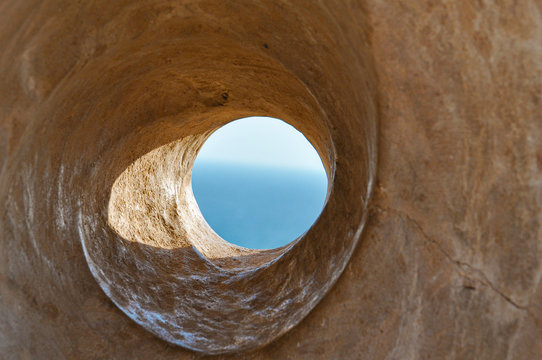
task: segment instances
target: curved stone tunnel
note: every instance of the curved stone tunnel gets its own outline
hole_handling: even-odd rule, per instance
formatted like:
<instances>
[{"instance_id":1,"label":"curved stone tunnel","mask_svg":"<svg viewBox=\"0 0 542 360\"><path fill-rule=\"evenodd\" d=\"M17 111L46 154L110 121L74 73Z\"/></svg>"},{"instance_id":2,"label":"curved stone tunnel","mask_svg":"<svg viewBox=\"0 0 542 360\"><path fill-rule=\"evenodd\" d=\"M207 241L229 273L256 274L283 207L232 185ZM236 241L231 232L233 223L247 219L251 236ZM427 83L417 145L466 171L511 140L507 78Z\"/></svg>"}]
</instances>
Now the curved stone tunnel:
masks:
<instances>
[{"instance_id":1,"label":"curved stone tunnel","mask_svg":"<svg viewBox=\"0 0 542 360\"><path fill-rule=\"evenodd\" d=\"M0 217L0 358L12 359L188 359L212 357L226 359L532 359L542 358L542 231L542 54L542 6L536 1L501 3L458 1L431 2L353 1L170 1L109 1L5 0L0 2L0 195L4 207ZM287 246L272 250L249 250L225 242L208 227L195 203L190 185L191 169L199 148L215 129L233 120L254 115L279 117L307 136L322 158L330 184L324 211L308 232Z\"/></svg>"}]
</instances>

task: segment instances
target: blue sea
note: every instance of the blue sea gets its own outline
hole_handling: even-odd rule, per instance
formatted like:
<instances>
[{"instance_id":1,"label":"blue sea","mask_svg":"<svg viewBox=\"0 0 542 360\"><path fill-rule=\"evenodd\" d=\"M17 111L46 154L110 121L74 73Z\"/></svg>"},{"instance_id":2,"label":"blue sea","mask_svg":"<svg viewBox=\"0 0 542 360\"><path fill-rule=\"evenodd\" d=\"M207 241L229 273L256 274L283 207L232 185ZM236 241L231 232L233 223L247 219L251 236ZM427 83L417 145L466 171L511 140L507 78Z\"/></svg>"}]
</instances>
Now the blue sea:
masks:
<instances>
[{"instance_id":1,"label":"blue sea","mask_svg":"<svg viewBox=\"0 0 542 360\"><path fill-rule=\"evenodd\" d=\"M327 178L324 172L284 168L253 166L244 164L196 161L192 176L192 188L199 207L208 224L224 239L236 245L256 249L268 249L282 246L294 240L308 230L320 214L324 204L327 191Z\"/></svg>"}]
</instances>

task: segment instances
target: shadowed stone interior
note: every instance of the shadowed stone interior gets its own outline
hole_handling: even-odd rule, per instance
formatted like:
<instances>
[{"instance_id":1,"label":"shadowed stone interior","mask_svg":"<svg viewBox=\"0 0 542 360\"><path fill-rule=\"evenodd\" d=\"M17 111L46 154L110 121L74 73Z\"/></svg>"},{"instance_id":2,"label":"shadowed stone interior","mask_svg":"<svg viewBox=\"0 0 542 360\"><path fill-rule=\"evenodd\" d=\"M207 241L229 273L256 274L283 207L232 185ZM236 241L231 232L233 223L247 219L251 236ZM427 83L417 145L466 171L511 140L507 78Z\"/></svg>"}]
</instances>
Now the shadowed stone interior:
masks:
<instances>
[{"instance_id":1,"label":"shadowed stone interior","mask_svg":"<svg viewBox=\"0 0 542 360\"><path fill-rule=\"evenodd\" d=\"M213 353L218 359L542 359L542 113L542 7L539 2L340 0L319 1L111 0L0 0L0 203L4 205L0 214L0 357L8 359L202 359ZM330 186L325 209L307 234L286 247L270 251L244 250L223 242L203 225L186 183L196 151L213 130L235 119L255 115L279 117L303 132L324 160Z\"/></svg>"},{"instance_id":2,"label":"shadowed stone interior","mask_svg":"<svg viewBox=\"0 0 542 360\"><path fill-rule=\"evenodd\" d=\"M78 239L91 272L104 292L126 315L157 336L172 343L205 353L225 353L263 346L293 327L319 302L344 269L356 245L365 222L368 200L375 173L376 149L376 115L370 73L358 72L360 85L325 73L345 60L355 67L369 67L362 54L320 51L321 46L332 43L329 32L308 34L295 13L283 18L284 32L274 34L273 48L231 18L190 17L190 3L170 8L155 7L157 19L140 33L128 35L134 28L123 23L122 16L136 16L131 10L112 19L111 26L120 20L117 31L106 34L104 51L91 50L50 93L34 93L41 85L54 80L54 72L29 67L23 60L21 74L27 96L35 95L40 106L34 129L28 128L28 136L37 137L33 146L23 146L15 157L29 157L47 166L49 175L24 180L33 194L18 200L42 203L34 191L55 188L57 219L67 225L52 227L50 237L66 228L78 235L66 239L71 242ZM281 248L269 250L246 249L228 243L215 234L202 217L190 189L191 169L199 148L214 130L234 119L254 115L279 117L301 131L311 142L322 158L330 184L327 203L320 217L304 236ZM48 42L51 36L45 31L34 39L30 61L42 55L49 59L63 45ZM21 173L39 171L40 166L21 160ZM327 78L315 90L315 70ZM134 7L145 15L155 14L150 9ZM50 26L61 33L68 31L59 24ZM39 211L35 216L44 216L43 225L48 211ZM48 127L41 127L42 119L48 119ZM281 51L302 45L305 49Z\"/></svg>"},{"instance_id":3,"label":"shadowed stone interior","mask_svg":"<svg viewBox=\"0 0 542 360\"><path fill-rule=\"evenodd\" d=\"M199 148L220 123L220 116L214 121L208 121L193 133L151 151L130 164L114 182L108 206L108 224L119 237L113 255L106 254L116 236L104 240L96 252L93 237L89 234L84 237L86 254L92 270L103 288L116 304L132 318L159 336L172 342L206 352L219 352L235 350L241 347L256 346L268 341L287 329L309 310L326 289L323 284L313 285L314 267L327 266L332 271L340 271L325 262L330 261L344 264L347 258L328 257L317 250L307 250L311 243L325 241L325 237L313 235L323 227L318 221L306 235L279 249L257 250L240 247L223 240L208 225L200 212L191 190L191 171ZM298 125L312 132L322 129L324 133L310 136L320 142L318 147L327 155L325 168L336 169L328 163L335 152L325 126L303 126L303 121L297 120ZM145 251L132 253L135 269L123 265L119 266L110 258L125 258L127 252L133 252L126 241L135 243ZM312 252L311 256L318 259L311 267L299 251ZM124 282L123 278L137 273L137 281L134 285ZM295 271L303 275L293 281L291 271L297 267L303 267ZM176 257L164 256L164 249L170 250ZM308 117L314 124L317 114L309 114ZM266 284L263 288L258 284L262 280ZM231 345L231 338L236 339L235 346ZM147 278L149 286L142 286ZM270 291L275 281L277 288ZM157 307L158 303L170 305ZM181 293L183 301L178 301Z\"/></svg>"},{"instance_id":4,"label":"shadowed stone interior","mask_svg":"<svg viewBox=\"0 0 542 360\"><path fill-rule=\"evenodd\" d=\"M215 95L220 103L197 109L199 113L175 114L166 121L149 121L153 127L128 134L128 139L120 141L91 181L90 196L93 201L78 209L79 230L86 258L92 272L107 295L131 318L158 336L173 343L207 353L229 352L263 345L285 332L302 319L322 297L344 268L359 237L365 218L366 203L360 205L361 198L368 198L374 172L369 171L374 160L374 134L363 144L352 144L348 150L360 152L359 163L339 166L335 160L339 153L334 144L340 140L340 132L332 136L329 130L332 122L309 90L290 72L269 58L265 70L258 69L245 81L235 80L259 63L258 53L247 52L240 68L231 60L222 59L205 73L202 68L204 64L182 66L182 60L176 61L174 67L183 77L175 79L168 63L161 70L169 76L159 85L162 92L170 92L174 97L185 84L180 79L190 79L190 83L221 83L225 89ZM269 250L252 250L233 245L223 240L207 225L197 206L190 187L191 170L199 148L214 130L244 113L247 102L252 104L252 111L262 114L268 112L287 121L304 133L320 152L331 184L344 177L347 182L330 188L327 205L319 219L305 235L282 248ZM178 139L159 146L135 159L129 164L116 162L127 149L138 151L140 144L150 143L157 144L157 134L162 132ZM357 120L360 132L374 132L374 117ZM110 189L106 219L104 215L102 189ZM332 222L339 220L352 225L330 232ZM356 167L360 174L349 180L346 174ZM344 211L345 207L360 208L355 216ZM151 75L154 80L160 70L156 67ZM97 121L91 116L87 122L94 125ZM116 179L101 174L119 174ZM192 59L183 51L183 58ZM165 124L175 124L174 130Z\"/></svg>"}]
</instances>

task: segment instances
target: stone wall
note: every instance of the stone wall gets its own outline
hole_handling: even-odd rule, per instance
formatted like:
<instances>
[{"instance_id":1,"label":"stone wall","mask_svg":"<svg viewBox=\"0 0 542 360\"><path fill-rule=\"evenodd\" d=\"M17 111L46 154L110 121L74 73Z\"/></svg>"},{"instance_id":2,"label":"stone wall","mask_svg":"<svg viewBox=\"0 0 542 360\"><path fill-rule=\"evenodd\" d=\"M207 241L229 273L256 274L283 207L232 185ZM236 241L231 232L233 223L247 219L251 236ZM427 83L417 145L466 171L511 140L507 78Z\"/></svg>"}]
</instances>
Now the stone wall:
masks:
<instances>
[{"instance_id":1,"label":"stone wall","mask_svg":"<svg viewBox=\"0 0 542 360\"><path fill-rule=\"evenodd\" d=\"M533 359L542 358L542 230L542 4L537 1L508 2L464 1L186 1L4 1L0 3L0 198L4 208L0 215L0 359L35 359L185 359L206 358L206 353L231 352L212 358L231 359ZM199 146L214 129L231 120L250 115L281 117L303 132L320 153L332 184L324 212L310 232L291 246L270 252L247 252L220 241L199 219L189 192L190 167ZM190 302L192 313L182 312ZM183 326L192 336L182 335Z\"/></svg>"}]
</instances>

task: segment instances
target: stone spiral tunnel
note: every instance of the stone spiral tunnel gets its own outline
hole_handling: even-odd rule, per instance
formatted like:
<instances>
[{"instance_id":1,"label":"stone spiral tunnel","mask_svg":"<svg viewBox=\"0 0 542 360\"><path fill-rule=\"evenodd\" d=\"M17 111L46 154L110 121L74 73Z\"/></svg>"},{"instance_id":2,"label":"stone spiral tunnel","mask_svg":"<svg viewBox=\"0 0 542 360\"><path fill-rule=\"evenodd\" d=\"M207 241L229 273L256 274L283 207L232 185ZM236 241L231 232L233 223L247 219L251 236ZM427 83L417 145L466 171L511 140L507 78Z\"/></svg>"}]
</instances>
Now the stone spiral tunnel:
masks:
<instances>
[{"instance_id":1,"label":"stone spiral tunnel","mask_svg":"<svg viewBox=\"0 0 542 360\"><path fill-rule=\"evenodd\" d=\"M300 1L60 1L2 0L0 4L0 194L3 207L0 217L0 358L142 358L185 359L212 356L236 359L310 358L315 359L495 359L538 358L542 356L542 230L542 111L542 10L538 1L498 5L482 2ZM204 221L191 192L191 168L200 147L213 131L234 119L257 115L281 118L298 129L310 140L322 158L330 184L324 211L306 234L283 248L251 251L223 241Z\"/></svg>"}]
</instances>

